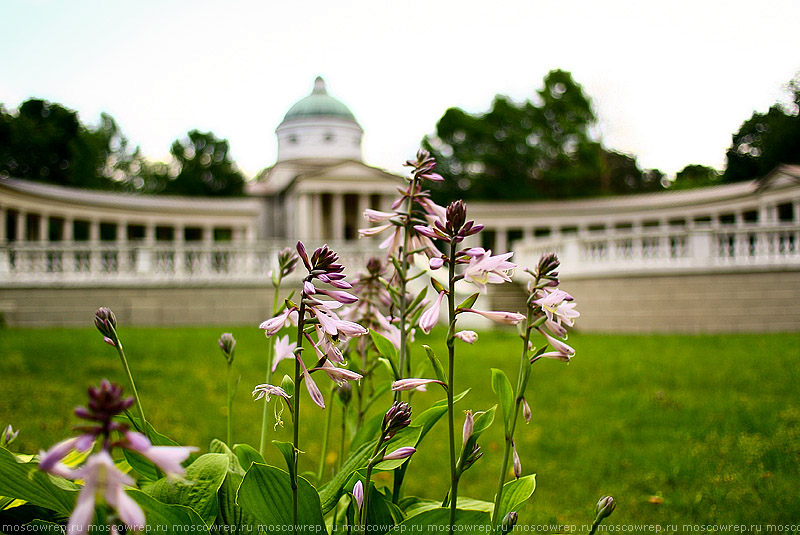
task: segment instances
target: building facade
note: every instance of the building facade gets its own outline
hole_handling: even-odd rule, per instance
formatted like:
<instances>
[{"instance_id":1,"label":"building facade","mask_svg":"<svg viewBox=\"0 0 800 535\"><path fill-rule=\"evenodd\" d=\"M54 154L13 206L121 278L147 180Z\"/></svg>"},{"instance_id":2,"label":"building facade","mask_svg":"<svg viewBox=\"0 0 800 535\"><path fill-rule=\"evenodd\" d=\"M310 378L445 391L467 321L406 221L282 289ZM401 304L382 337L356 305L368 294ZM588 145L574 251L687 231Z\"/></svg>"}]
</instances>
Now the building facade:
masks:
<instances>
[{"instance_id":1,"label":"building facade","mask_svg":"<svg viewBox=\"0 0 800 535\"><path fill-rule=\"evenodd\" d=\"M261 172L248 187L246 198L223 200L123 194L72 189L13 179L0 180L0 313L7 325L86 325L97 306L111 306L127 324L227 324L259 322L271 306L269 275L280 249L301 239L312 246L330 242L354 272L371 256L381 255L374 240L358 240L358 229L366 225L361 215L366 208L388 210L403 178L363 163L361 148L363 130L348 107L328 94L324 81L318 77L310 94L292 106L277 129L278 155L275 164ZM499 203L483 201L469 204L469 216L487 227L476 244L499 251L515 250L518 264L533 265L541 252L556 251L563 261L562 278L579 300L583 314L579 327L592 331L726 331L797 330L800 326L800 198L800 166L783 165L759 180L698 189L575 201ZM521 284L496 287L490 297L493 306L516 310L523 306Z\"/></svg>"}]
</instances>

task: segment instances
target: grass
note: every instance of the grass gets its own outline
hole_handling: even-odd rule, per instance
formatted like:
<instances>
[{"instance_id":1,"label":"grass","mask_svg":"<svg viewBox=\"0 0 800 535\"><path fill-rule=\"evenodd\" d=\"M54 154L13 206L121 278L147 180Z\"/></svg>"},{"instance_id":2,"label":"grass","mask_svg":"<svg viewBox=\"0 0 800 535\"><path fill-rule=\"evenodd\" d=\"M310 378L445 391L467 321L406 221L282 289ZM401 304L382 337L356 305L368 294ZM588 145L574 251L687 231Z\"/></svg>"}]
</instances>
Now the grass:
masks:
<instances>
[{"instance_id":1,"label":"grass","mask_svg":"<svg viewBox=\"0 0 800 535\"><path fill-rule=\"evenodd\" d=\"M619 503L610 524L664 524L783 523L800 517L800 392L800 334L700 336L621 336L577 335L571 338L578 354L569 366L551 360L536 363L528 392L534 420L519 427L517 443L525 473L537 473L538 489L520 513L521 524L584 524L590 522L595 501L603 494L615 495ZM116 354L93 329L0 330L0 424L10 423L21 430L15 449L32 453L70 435L75 420L70 408L85 401L85 387L105 377L126 383ZM121 334L149 420L162 432L182 443L207 448L210 439L226 435L225 363L215 342L224 329L138 329L121 327ZM507 332L488 332L474 346L458 345L457 389L473 388L458 409L485 409L496 403L490 385L490 367L503 368L515 384L519 350L518 338ZM242 377L234 403L234 441L258 445L262 405L251 401L251 388L264 380L266 340L257 328L230 328L238 340L235 370ZM446 491L448 476L446 430L442 419L413 460L405 492L439 499ZM491 501L502 451L501 419L481 438L484 456L462 479L460 494ZM304 398L301 425L302 470L317 470L325 414ZM413 398L414 411L421 411L442 394L434 388ZM336 462L339 416L336 412L327 468ZM444 357L441 331L426 340ZM275 431L270 438L290 440L290 426ZM283 466L276 449L267 456L272 465ZM282 363L279 374L290 373L290 364ZM416 343L414 359L423 359ZM319 379L327 398L327 380Z\"/></svg>"}]
</instances>

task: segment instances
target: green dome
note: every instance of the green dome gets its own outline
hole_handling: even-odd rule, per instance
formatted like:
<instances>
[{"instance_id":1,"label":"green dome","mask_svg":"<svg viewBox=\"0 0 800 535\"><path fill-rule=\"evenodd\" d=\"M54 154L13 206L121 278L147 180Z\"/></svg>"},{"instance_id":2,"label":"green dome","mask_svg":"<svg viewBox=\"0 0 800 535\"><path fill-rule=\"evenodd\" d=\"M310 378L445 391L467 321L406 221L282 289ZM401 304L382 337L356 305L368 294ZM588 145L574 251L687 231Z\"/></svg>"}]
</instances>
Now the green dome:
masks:
<instances>
[{"instance_id":1,"label":"green dome","mask_svg":"<svg viewBox=\"0 0 800 535\"><path fill-rule=\"evenodd\" d=\"M325 83L321 77L317 77L315 81L314 88L311 94L294 104L284 116L283 123L292 119L314 117L337 117L356 122L354 115L343 103L328 95Z\"/></svg>"}]
</instances>

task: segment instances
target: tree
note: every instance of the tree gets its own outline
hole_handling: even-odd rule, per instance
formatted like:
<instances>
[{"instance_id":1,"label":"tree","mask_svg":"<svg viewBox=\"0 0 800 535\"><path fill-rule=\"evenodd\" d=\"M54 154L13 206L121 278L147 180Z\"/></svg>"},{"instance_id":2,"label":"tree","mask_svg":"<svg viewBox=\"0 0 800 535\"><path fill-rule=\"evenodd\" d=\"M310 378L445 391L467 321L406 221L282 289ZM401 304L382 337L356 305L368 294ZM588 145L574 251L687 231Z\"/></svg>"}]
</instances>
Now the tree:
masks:
<instances>
[{"instance_id":1,"label":"tree","mask_svg":"<svg viewBox=\"0 0 800 535\"><path fill-rule=\"evenodd\" d=\"M545 77L543 88L537 91L536 102L528 101L518 104L504 96L496 96L488 113L473 115L456 108L448 109L437 124L436 135L423 139L423 144L438 160L437 170L449 180L434 185L434 196L441 201L464 198L513 199L560 198L661 189L660 173L642 173L633 157L606 150L595 134L597 121L590 100L568 71L554 70Z\"/></svg>"},{"instance_id":2,"label":"tree","mask_svg":"<svg viewBox=\"0 0 800 535\"><path fill-rule=\"evenodd\" d=\"M203 133L193 129L188 134L188 139L175 141L170 149L174 160L173 179L161 175L164 185L163 193L182 195L228 196L242 195L244 191L244 177L229 156L229 145L227 140L217 138L212 132Z\"/></svg>"},{"instance_id":3,"label":"tree","mask_svg":"<svg viewBox=\"0 0 800 535\"><path fill-rule=\"evenodd\" d=\"M669 186L673 189L685 189L712 185L721 183L721 173L712 167L695 164L689 164L676 174L675 181Z\"/></svg>"},{"instance_id":4,"label":"tree","mask_svg":"<svg viewBox=\"0 0 800 535\"><path fill-rule=\"evenodd\" d=\"M767 113L754 113L751 118L744 122L733 138L731 147L727 151L727 166L722 179L727 182L741 181L763 176L780 163L800 164L800 76L791 81L787 86L793 103L786 106L778 104L771 107Z\"/></svg>"}]
</instances>

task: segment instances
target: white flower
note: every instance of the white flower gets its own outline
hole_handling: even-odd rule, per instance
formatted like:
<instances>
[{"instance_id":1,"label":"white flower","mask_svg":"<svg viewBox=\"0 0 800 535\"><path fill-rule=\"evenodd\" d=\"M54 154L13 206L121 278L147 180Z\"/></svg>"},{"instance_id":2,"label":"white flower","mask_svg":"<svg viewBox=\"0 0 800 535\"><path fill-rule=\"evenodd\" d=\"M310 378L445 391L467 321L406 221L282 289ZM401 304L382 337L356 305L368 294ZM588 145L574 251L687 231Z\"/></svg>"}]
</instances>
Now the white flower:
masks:
<instances>
[{"instance_id":1,"label":"white flower","mask_svg":"<svg viewBox=\"0 0 800 535\"><path fill-rule=\"evenodd\" d=\"M297 345L295 342L289 343L289 335L284 335L286 336L276 338L274 348L275 352L272 369L273 373L276 370L278 365L282 360L287 359L294 358L294 352Z\"/></svg>"},{"instance_id":2,"label":"white flower","mask_svg":"<svg viewBox=\"0 0 800 535\"><path fill-rule=\"evenodd\" d=\"M88 532L94 517L95 501L98 496L102 496L108 505L115 509L121 521L132 530L143 530L145 525L145 516L140 506L132 499L126 495L123 485L134 485L133 479L123 473L117 468L108 452L102 450L89 457L84 465L74 471L74 478L84 480L84 485L77 499L76 506L67 522L67 535L76 535Z\"/></svg>"},{"instance_id":3,"label":"white flower","mask_svg":"<svg viewBox=\"0 0 800 535\"><path fill-rule=\"evenodd\" d=\"M467 343L472 344L478 339L478 335L475 331L467 330L463 330L465 331L460 331L454 334L455 338L457 338Z\"/></svg>"},{"instance_id":4,"label":"white flower","mask_svg":"<svg viewBox=\"0 0 800 535\"><path fill-rule=\"evenodd\" d=\"M511 281L510 274L517 265L507 261L514 253L507 253L495 256L491 256L491 251L485 251L480 248L473 248L466 253L471 257L469 263L464 272L464 279L476 285L482 293L487 293L487 283L497 284Z\"/></svg>"},{"instance_id":5,"label":"white flower","mask_svg":"<svg viewBox=\"0 0 800 535\"><path fill-rule=\"evenodd\" d=\"M441 291L432 306L421 315L419 322L419 326L426 335L430 333L431 329L435 326L439 319L442 300L445 294L445 291Z\"/></svg>"},{"instance_id":6,"label":"white flower","mask_svg":"<svg viewBox=\"0 0 800 535\"><path fill-rule=\"evenodd\" d=\"M182 476L185 471L181 463L189 457L190 453L198 449L194 447L172 446L153 446L146 436L137 432L128 431L125 434L127 441L123 446L130 450L135 451L148 459L161 469L170 478Z\"/></svg>"}]
</instances>

